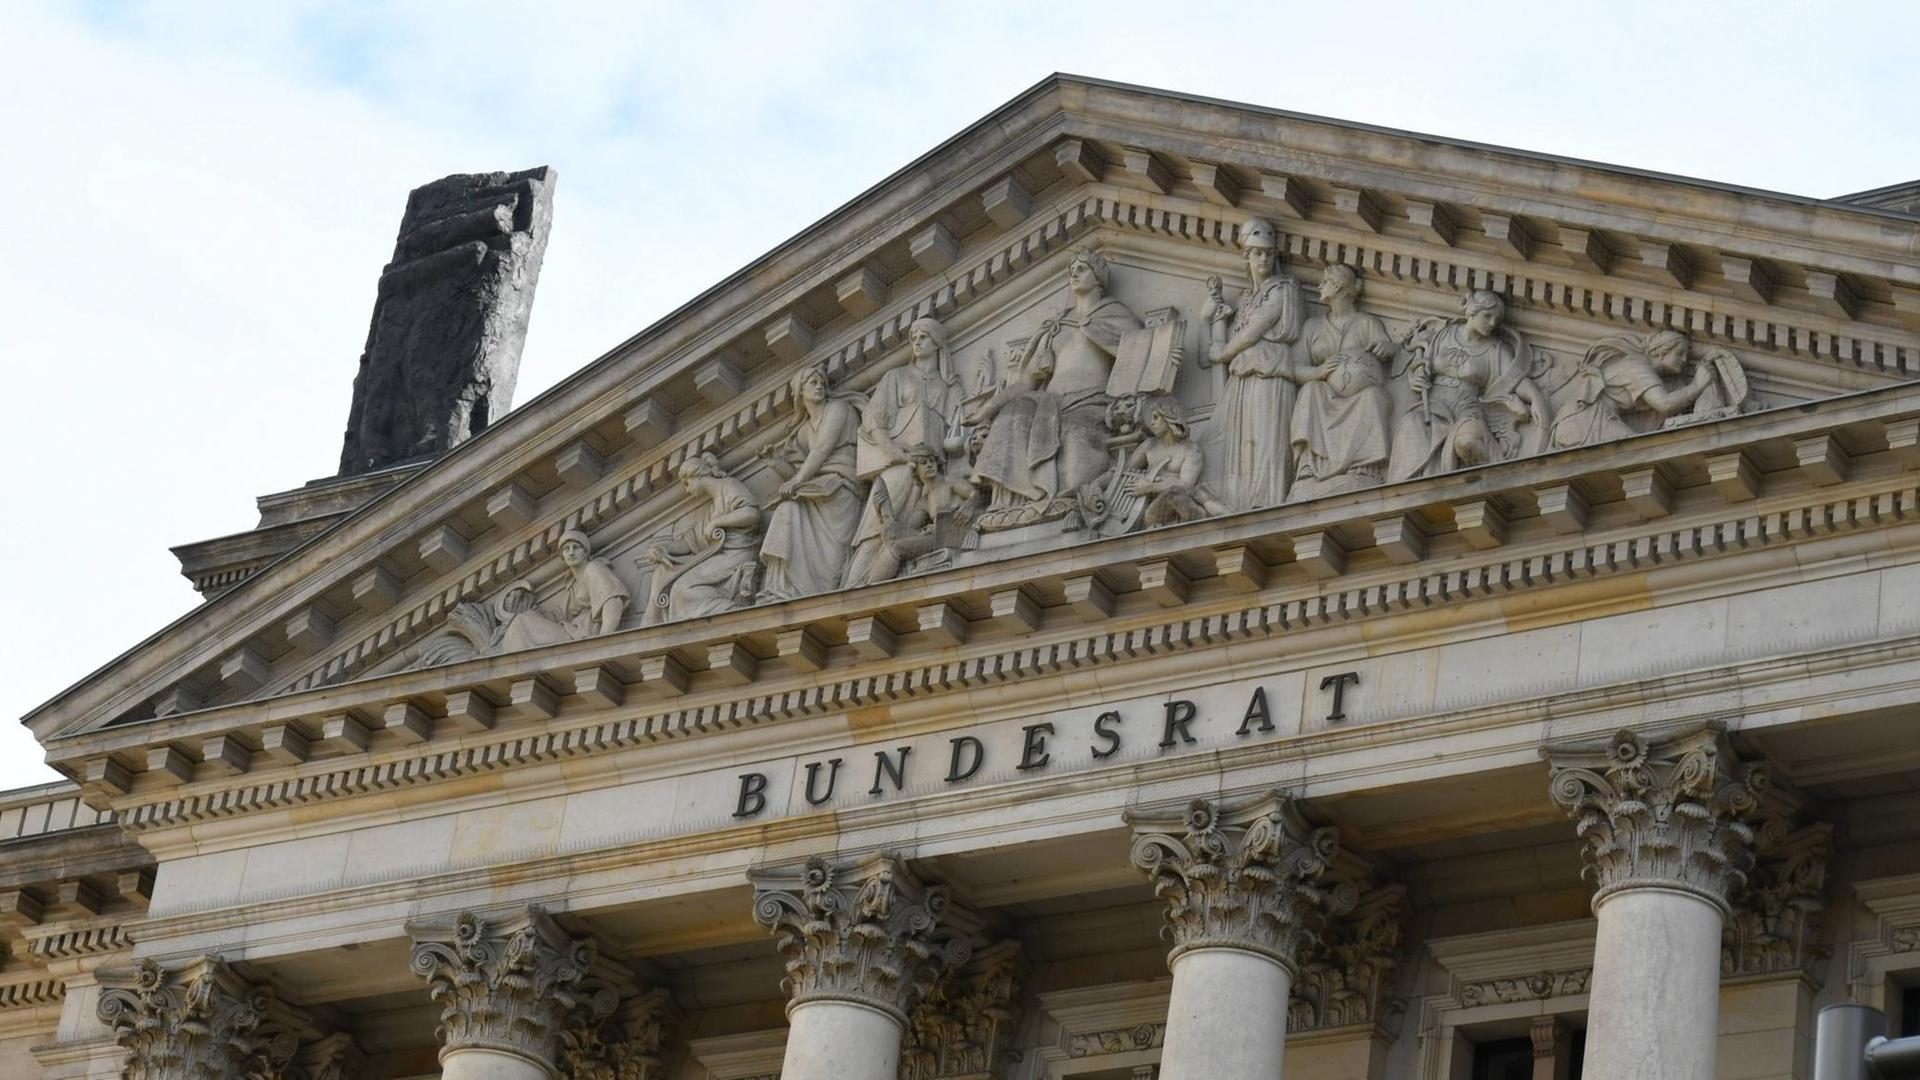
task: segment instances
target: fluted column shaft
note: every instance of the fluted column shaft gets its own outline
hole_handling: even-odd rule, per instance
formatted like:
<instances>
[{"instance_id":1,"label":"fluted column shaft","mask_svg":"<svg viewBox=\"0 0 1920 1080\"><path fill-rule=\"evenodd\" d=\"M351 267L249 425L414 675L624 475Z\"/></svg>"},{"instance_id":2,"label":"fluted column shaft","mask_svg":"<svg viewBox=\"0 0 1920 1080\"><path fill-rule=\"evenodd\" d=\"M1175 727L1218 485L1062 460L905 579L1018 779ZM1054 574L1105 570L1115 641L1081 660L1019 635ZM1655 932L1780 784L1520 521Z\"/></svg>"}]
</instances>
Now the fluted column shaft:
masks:
<instances>
[{"instance_id":1,"label":"fluted column shaft","mask_svg":"<svg viewBox=\"0 0 1920 1080\"><path fill-rule=\"evenodd\" d=\"M909 1012L938 981L967 960L969 945L942 924L948 912L944 888L923 884L896 858L877 856L859 864L838 867L819 857L797 869L754 872L754 919L774 933L785 963L789 1028L781 1080L897 1080L902 1040Z\"/></svg>"},{"instance_id":2,"label":"fluted column shaft","mask_svg":"<svg viewBox=\"0 0 1920 1080\"><path fill-rule=\"evenodd\" d=\"M1651 740L1623 731L1607 740L1548 747L1553 799L1575 819L1596 893L1592 906L1598 923L1583 1075L1618 1080L1714 1080L1722 933L1730 896L1752 864L1754 833L1744 820L1755 812L1766 779L1760 769L1743 766L1717 726Z\"/></svg>"},{"instance_id":3,"label":"fluted column shaft","mask_svg":"<svg viewBox=\"0 0 1920 1080\"><path fill-rule=\"evenodd\" d=\"M1275 792L1250 805L1227 811L1205 800L1194 800L1183 816L1128 815L1136 833L1131 859L1152 879L1156 893L1167 903L1166 930L1175 943L1168 958L1173 981L1160 1073L1162 1080L1279 1080L1282 1074L1289 998L1301 949L1316 939L1327 917L1353 905L1353 889L1332 887L1324 878L1338 843L1334 829L1309 827L1290 798Z\"/></svg>"}]
</instances>

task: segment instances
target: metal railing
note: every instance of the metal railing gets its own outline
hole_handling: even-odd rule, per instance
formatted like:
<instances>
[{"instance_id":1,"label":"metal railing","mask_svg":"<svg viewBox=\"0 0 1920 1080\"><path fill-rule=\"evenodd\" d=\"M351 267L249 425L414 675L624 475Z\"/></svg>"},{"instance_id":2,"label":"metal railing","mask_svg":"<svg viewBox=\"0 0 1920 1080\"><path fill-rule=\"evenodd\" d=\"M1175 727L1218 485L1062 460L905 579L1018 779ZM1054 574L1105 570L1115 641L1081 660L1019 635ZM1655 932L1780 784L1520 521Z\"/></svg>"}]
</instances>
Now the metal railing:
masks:
<instances>
[{"instance_id":1,"label":"metal railing","mask_svg":"<svg viewBox=\"0 0 1920 1080\"><path fill-rule=\"evenodd\" d=\"M1920 1037L1890 1039L1886 1037L1887 1021L1882 1010L1863 1005L1842 1004L1825 1007L1818 1015L1814 1053L1813 1080L1920 1080Z\"/></svg>"}]
</instances>

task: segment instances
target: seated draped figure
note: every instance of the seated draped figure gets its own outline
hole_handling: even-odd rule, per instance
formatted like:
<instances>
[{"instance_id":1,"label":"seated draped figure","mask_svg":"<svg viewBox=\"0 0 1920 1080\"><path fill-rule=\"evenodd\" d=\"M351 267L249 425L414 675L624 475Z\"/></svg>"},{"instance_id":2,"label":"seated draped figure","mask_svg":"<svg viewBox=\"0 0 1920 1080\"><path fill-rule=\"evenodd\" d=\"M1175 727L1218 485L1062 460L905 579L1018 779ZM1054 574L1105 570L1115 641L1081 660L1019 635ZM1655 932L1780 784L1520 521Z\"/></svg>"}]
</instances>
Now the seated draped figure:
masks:
<instances>
[{"instance_id":1,"label":"seated draped figure","mask_svg":"<svg viewBox=\"0 0 1920 1080\"><path fill-rule=\"evenodd\" d=\"M689 528L649 541L635 561L640 568L651 571L648 587L649 601L643 614L643 625L715 614L747 605L754 596L762 512L750 489L724 471L715 455L709 452L687 457L676 473L688 496L706 502Z\"/></svg>"},{"instance_id":2,"label":"seated draped figure","mask_svg":"<svg viewBox=\"0 0 1920 1080\"><path fill-rule=\"evenodd\" d=\"M987 492L988 504L978 520L981 531L1008 529L1064 517L1074 509L1073 494L1110 468L1106 423L1109 379L1122 335L1145 324L1127 305L1107 295L1112 273L1106 259L1097 250L1081 249L1068 267L1068 286L1074 302L1055 317L1047 319L1011 363L999 386L967 406L965 423L987 431L973 463L972 481Z\"/></svg>"},{"instance_id":3,"label":"seated draped figure","mask_svg":"<svg viewBox=\"0 0 1920 1080\"><path fill-rule=\"evenodd\" d=\"M1465 296L1460 317L1427 319L1414 326L1393 372L1395 379L1403 373L1416 398L1395 425L1387 474L1391 482L1534 455L1546 449L1553 419L1551 405L1538 380L1546 372L1547 355L1533 348L1524 336L1504 323L1506 305L1496 293L1476 289Z\"/></svg>"}]
</instances>

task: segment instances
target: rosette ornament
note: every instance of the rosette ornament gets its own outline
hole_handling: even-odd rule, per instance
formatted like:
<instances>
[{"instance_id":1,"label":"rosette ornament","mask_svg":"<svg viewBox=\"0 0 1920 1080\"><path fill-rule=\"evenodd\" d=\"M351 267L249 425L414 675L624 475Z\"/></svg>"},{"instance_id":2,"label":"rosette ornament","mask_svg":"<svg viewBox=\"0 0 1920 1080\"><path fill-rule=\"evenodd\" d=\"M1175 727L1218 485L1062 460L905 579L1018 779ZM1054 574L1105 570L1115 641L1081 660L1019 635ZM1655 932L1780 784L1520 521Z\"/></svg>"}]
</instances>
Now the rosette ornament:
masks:
<instances>
[{"instance_id":1,"label":"rosette ornament","mask_svg":"<svg viewBox=\"0 0 1920 1080\"><path fill-rule=\"evenodd\" d=\"M1728 742L1723 728L1717 724L1650 738L1624 729L1604 740L1559 744L1542 750L1552 769L1551 798L1576 821L1588 873L1596 885L1594 908L1619 891L1640 887L1656 887L1691 893L1730 915L1729 899L1744 882L1754 859L1755 833L1749 822L1758 809L1769 778L1761 766L1742 763Z\"/></svg>"},{"instance_id":2,"label":"rosette ornament","mask_svg":"<svg viewBox=\"0 0 1920 1080\"><path fill-rule=\"evenodd\" d=\"M941 978L966 963L972 949L966 939L948 926L948 897L944 886L923 884L901 861L884 853L854 865L837 867L821 857L809 858L801 868L753 871L755 921L776 934L776 946L785 962L784 988L790 993L789 1011L814 1001L844 1001L877 1009L905 1028L911 1010Z\"/></svg>"},{"instance_id":3,"label":"rosette ornament","mask_svg":"<svg viewBox=\"0 0 1920 1080\"><path fill-rule=\"evenodd\" d=\"M411 962L412 971L429 982L431 996L442 1008L438 1031L442 1061L463 1050L484 1050L526 1059L552 1074L571 1032L605 1021L620 1001L592 938L567 934L538 904L523 913L504 920L492 921L464 912L448 924L409 927L415 942Z\"/></svg>"},{"instance_id":4,"label":"rosette ornament","mask_svg":"<svg viewBox=\"0 0 1920 1080\"><path fill-rule=\"evenodd\" d=\"M1166 903L1164 934L1173 941L1169 965L1193 949L1226 948L1250 951L1269 958L1295 974L1303 947L1317 940L1326 920L1353 908L1357 892L1351 883L1327 875L1338 848L1337 828L1311 826L1288 795L1275 791L1251 803L1231 810L1204 799L1194 799L1182 816L1128 813L1127 820L1136 832L1130 857L1134 866L1149 875L1156 895Z\"/></svg>"}]
</instances>

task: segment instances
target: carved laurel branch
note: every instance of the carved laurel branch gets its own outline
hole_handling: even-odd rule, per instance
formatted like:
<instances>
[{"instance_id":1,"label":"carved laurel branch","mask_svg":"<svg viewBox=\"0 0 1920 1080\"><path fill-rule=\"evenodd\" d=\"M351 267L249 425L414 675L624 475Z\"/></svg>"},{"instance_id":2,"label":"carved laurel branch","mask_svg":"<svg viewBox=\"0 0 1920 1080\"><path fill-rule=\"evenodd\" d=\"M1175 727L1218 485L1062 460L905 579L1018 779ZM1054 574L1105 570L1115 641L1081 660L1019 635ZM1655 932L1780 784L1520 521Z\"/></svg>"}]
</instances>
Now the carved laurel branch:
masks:
<instances>
[{"instance_id":1,"label":"carved laurel branch","mask_svg":"<svg viewBox=\"0 0 1920 1080\"><path fill-rule=\"evenodd\" d=\"M1194 948L1238 948L1262 954L1297 972L1301 946L1317 939L1325 919L1352 909L1358 894L1352 883L1325 876L1339 845L1336 828L1309 826L1290 798L1276 791L1253 805L1228 813L1210 801L1195 798L1181 819L1130 818L1138 831L1130 852L1134 865L1149 876L1156 895L1167 904L1162 933L1174 942L1168 963Z\"/></svg>"},{"instance_id":2,"label":"carved laurel branch","mask_svg":"<svg viewBox=\"0 0 1920 1080\"><path fill-rule=\"evenodd\" d=\"M1711 726L1650 742L1632 731L1619 731L1603 744L1570 744L1544 751L1555 769L1549 790L1554 801L1574 819L1578 835L1585 841L1586 873L1596 881L1595 906L1619 890L1640 886L1657 886L1690 892L1730 913L1729 898L1745 881L1753 860L1754 831L1745 820L1755 814L1768 780L1763 768L1741 764L1717 727Z\"/></svg>"},{"instance_id":3,"label":"carved laurel branch","mask_svg":"<svg viewBox=\"0 0 1920 1080\"><path fill-rule=\"evenodd\" d=\"M971 944L942 924L948 902L944 886L923 884L896 858L881 856L843 872L821 857L809 859L797 875L776 871L755 873L754 921L776 934L776 947L785 961L784 985L794 1006L816 1000L847 1000L878 1008L907 1025L910 1011L943 976L963 965L971 954Z\"/></svg>"},{"instance_id":4,"label":"carved laurel branch","mask_svg":"<svg viewBox=\"0 0 1920 1080\"><path fill-rule=\"evenodd\" d=\"M445 1052L469 1048L483 1048L518 1055L553 1068L570 1028L600 1023L618 1004L617 991L592 975L598 948L590 937L570 937L556 925L541 906L534 905L522 917L493 926L471 913L461 913L450 927L417 929L410 968L429 983L430 996L443 1007L437 1033Z\"/></svg>"}]
</instances>

